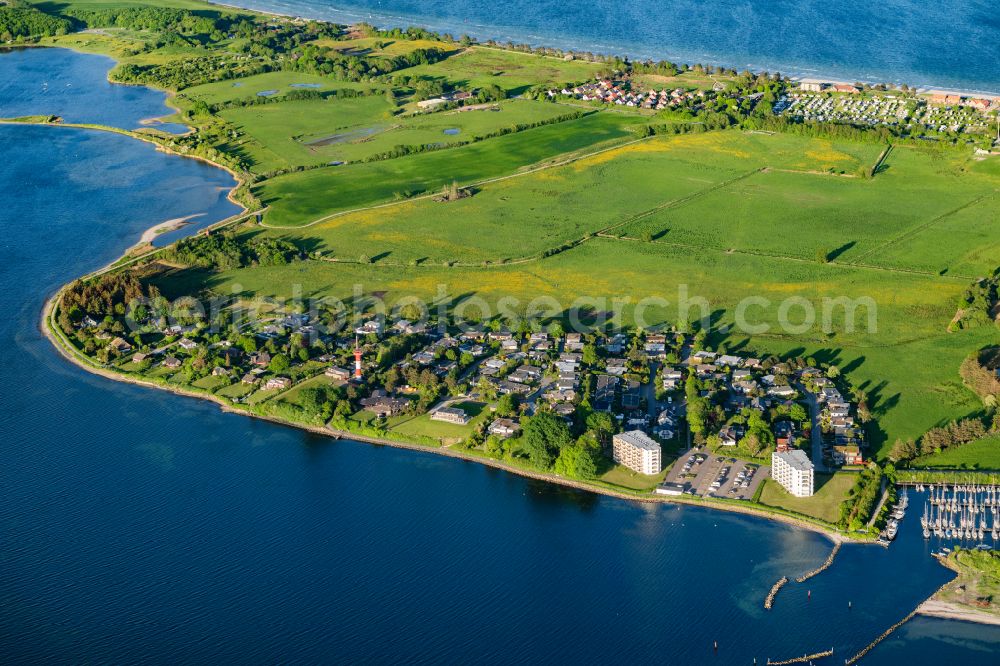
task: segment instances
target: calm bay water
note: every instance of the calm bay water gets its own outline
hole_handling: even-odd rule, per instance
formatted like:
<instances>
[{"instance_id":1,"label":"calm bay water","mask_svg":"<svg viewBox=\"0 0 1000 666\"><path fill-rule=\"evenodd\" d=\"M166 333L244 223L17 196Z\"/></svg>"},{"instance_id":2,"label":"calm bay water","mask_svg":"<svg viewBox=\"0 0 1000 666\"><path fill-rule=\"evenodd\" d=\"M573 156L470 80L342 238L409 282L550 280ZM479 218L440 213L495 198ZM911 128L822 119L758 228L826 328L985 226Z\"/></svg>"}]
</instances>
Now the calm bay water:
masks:
<instances>
[{"instance_id":1,"label":"calm bay water","mask_svg":"<svg viewBox=\"0 0 1000 666\"><path fill-rule=\"evenodd\" d=\"M121 136L61 128L0 126L0 191L5 195L0 211L0 346L5 350L0 368L0 663L232 663L459 662L749 664L835 647L838 659L858 649L906 613L951 575L931 560L911 518L892 549L847 545L831 569L805 585L788 585L770 613L760 606L769 586L782 575L794 576L821 564L831 546L818 535L755 519L694 508L643 506L533 482L480 466L425 454L328 439L230 414L211 404L96 378L61 360L38 330L38 314L46 296L68 279L110 261L153 223L202 211L215 220L232 212L221 191L232 184L229 175ZM1000 629L920 618L904 627L863 662L873 664L995 663ZM126 126L148 110L120 101L102 107ZM0 54L0 82L22 65ZM42 96L33 112L49 113ZM0 93L0 116L10 115Z\"/></svg>"},{"instance_id":2,"label":"calm bay water","mask_svg":"<svg viewBox=\"0 0 1000 666\"><path fill-rule=\"evenodd\" d=\"M313 18L324 18L348 23L362 21L389 27L417 25L456 35L466 33L477 37L644 58L665 58L684 63L701 63L852 81L885 82L1000 93L1000 17L995 0L953 0L949 2L845 0L638 0L594 0L568 3L561 0L509 0L505 3L469 0L226 0L228 4Z\"/></svg>"}]
</instances>

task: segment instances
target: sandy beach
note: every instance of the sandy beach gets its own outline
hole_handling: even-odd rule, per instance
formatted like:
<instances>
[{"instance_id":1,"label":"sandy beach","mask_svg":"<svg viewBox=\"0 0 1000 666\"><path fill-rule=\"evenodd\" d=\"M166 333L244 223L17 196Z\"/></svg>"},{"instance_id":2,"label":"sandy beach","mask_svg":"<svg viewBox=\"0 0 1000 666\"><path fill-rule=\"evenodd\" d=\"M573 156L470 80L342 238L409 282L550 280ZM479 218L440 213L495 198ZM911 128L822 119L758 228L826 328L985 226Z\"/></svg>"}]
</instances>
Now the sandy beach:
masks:
<instances>
[{"instance_id":1,"label":"sandy beach","mask_svg":"<svg viewBox=\"0 0 1000 666\"><path fill-rule=\"evenodd\" d=\"M984 610L980 610L970 606L964 606L931 598L922 603L917 609L918 613L926 616L1000 626L1000 615L995 614Z\"/></svg>"},{"instance_id":2,"label":"sandy beach","mask_svg":"<svg viewBox=\"0 0 1000 666\"><path fill-rule=\"evenodd\" d=\"M177 218L165 221L151 227L144 232L140 238L139 245L151 243L161 234L179 229L189 224L190 220L203 216L203 214L194 214L185 217Z\"/></svg>"}]
</instances>

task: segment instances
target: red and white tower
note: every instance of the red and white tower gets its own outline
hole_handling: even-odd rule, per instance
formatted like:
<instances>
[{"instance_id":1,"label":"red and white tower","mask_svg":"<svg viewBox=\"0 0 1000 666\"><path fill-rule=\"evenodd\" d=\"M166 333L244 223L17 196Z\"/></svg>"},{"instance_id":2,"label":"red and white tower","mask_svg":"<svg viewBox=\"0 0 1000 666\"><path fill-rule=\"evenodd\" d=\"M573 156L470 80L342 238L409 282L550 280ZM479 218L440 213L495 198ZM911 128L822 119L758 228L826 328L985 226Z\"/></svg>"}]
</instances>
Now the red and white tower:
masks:
<instances>
[{"instance_id":1,"label":"red and white tower","mask_svg":"<svg viewBox=\"0 0 1000 666\"><path fill-rule=\"evenodd\" d=\"M356 337L356 343L354 351L355 363L354 378L359 382L362 378L362 352Z\"/></svg>"}]
</instances>

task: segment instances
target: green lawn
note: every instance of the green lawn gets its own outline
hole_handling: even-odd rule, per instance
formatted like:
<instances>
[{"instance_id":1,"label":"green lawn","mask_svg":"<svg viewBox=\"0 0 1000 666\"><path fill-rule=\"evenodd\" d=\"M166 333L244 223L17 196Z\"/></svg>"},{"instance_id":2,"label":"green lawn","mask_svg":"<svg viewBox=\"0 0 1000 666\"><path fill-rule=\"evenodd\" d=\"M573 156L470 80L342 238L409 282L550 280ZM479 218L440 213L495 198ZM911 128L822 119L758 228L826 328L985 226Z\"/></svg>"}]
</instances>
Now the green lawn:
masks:
<instances>
[{"instance_id":1,"label":"green lawn","mask_svg":"<svg viewBox=\"0 0 1000 666\"><path fill-rule=\"evenodd\" d=\"M337 386L343 383L333 379L323 374L321 374L296 384L282 395L279 401L295 404L299 404L299 397L303 389L308 388L329 388Z\"/></svg>"},{"instance_id":2,"label":"green lawn","mask_svg":"<svg viewBox=\"0 0 1000 666\"><path fill-rule=\"evenodd\" d=\"M251 393L257 389L254 385L244 384L240 381L220 389L215 394L232 399L241 398Z\"/></svg>"},{"instance_id":3,"label":"green lawn","mask_svg":"<svg viewBox=\"0 0 1000 666\"><path fill-rule=\"evenodd\" d=\"M835 474L817 474L815 479L816 491L812 497L802 498L792 496L779 484L771 479L767 479L760 497L760 504L785 509L833 523L839 519L841 503L848 498L847 494L856 480L856 475L842 472Z\"/></svg>"},{"instance_id":4,"label":"green lawn","mask_svg":"<svg viewBox=\"0 0 1000 666\"><path fill-rule=\"evenodd\" d=\"M637 473L630 469L620 465L617 465L599 477L600 481L613 485L636 491L651 491L665 479L668 470L663 470L660 474L649 476Z\"/></svg>"},{"instance_id":5,"label":"green lawn","mask_svg":"<svg viewBox=\"0 0 1000 666\"><path fill-rule=\"evenodd\" d=\"M968 161L967 155L929 154L914 149L898 148L889 156L889 170L871 180L776 170L759 173L643 219L622 229L634 238L648 234L662 242L783 255L812 260L822 251L839 262L854 262L899 268L937 271L952 265L955 273L968 276L982 275L988 264L988 251L997 241L991 238L985 246L975 244L975 238L989 237L1000 218L997 207L984 205L997 186L995 179L969 175L957 176L953 171ZM873 162L878 146L870 146L870 154L840 162L851 173L861 164ZM898 239L907 239L929 224L934 225L916 239L923 240L922 247L908 248ZM979 203L952 224L951 213L965 204ZM817 159L815 167L829 163ZM801 161L795 168L809 167ZM807 148L804 155L815 153Z\"/></svg>"},{"instance_id":6,"label":"green lawn","mask_svg":"<svg viewBox=\"0 0 1000 666\"><path fill-rule=\"evenodd\" d=\"M917 468L946 468L992 470L1000 470L1000 436L994 436L963 445L950 448L938 453L921 457L912 462L911 466Z\"/></svg>"},{"instance_id":7,"label":"green lawn","mask_svg":"<svg viewBox=\"0 0 1000 666\"><path fill-rule=\"evenodd\" d=\"M194 381L191 385L195 387L211 391L223 387L228 386L232 381L229 377L209 375Z\"/></svg>"},{"instance_id":8,"label":"green lawn","mask_svg":"<svg viewBox=\"0 0 1000 666\"><path fill-rule=\"evenodd\" d=\"M417 416L402 416L391 419L387 424L390 430L404 435L429 437L441 441L446 444L453 443L468 437L482 421L486 419L490 413L485 404L476 402L463 402L452 406L460 408L473 417L467 425L454 424L430 419L430 414L424 414Z\"/></svg>"}]
</instances>

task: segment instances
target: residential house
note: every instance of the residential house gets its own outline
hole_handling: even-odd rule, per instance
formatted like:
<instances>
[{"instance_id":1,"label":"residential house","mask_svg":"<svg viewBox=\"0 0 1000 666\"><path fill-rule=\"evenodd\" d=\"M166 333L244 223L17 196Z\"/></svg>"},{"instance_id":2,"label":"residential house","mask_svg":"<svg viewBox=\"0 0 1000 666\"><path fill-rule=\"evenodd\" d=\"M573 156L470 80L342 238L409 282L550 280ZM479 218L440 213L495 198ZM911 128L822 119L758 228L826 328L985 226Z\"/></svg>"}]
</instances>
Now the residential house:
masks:
<instances>
[{"instance_id":1,"label":"residential house","mask_svg":"<svg viewBox=\"0 0 1000 666\"><path fill-rule=\"evenodd\" d=\"M622 358L608 358L606 364L606 372L611 375L618 376L623 376L627 370L626 360Z\"/></svg>"},{"instance_id":2,"label":"residential house","mask_svg":"<svg viewBox=\"0 0 1000 666\"><path fill-rule=\"evenodd\" d=\"M617 376L605 375L597 375L596 386L593 397L593 406L596 411L600 411L607 412L611 411L614 400L616 388L620 381Z\"/></svg>"},{"instance_id":3,"label":"residential house","mask_svg":"<svg viewBox=\"0 0 1000 666\"><path fill-rule=\"evenodd\" d=\"M663 389L667 391L673 391L678 389L683 382L683 372L676 368L665 366L661 372L661 377Z\"/></svg>"},{"instance_id":4,"label":"residential house","mask_svg":"<svg viewBox=\"0 0 1000 666\"><path fill-rule=\"evenodd\" d=\"M366 410L373 413L379 418L386 418L402 413L409 406L409 400L404 398L392 397L387 394L384 390L377 389L367 398L361 400L360 403Z\"/></svg>"},{"instance_id":5,"label":"residential house","mask_svg":"<svg viewBox=\"0 0 1000 666\"><path fill-rule=\"evenodd\" d=\"M520 429L518 422L507 418L498 418L493 421L488 428L488 433L505 439L510 437L517 433Z\"/></svg>"},{"instance_id":6,"label":"residential house","mask_svg":"<svg viewBox=\"0 0 1000 666\"><path fill-rule=\"evenodd\" d=\"M463 410L456 407L441 407L431 412L430 417L431 420L440 421L460 425L467 425L472 418Z\"/></svg>"},{"instance_id":7,"label":"residential house","mask_svg":"<svg viewBox=\"0 0 1000 666\"><path fill-rule=\"evenodd\" d=\"M350 370L336 366L332 366L325 369L324 375L335 380L346 381L350 379L352 374Z\"/></svg>"},{"instance_id":8,"label":"residential house","mask_svg":"<svg viewBox=\"0 0 1000 666\"><path fill-rule=\"evenodd\" d=\"M263 386L264 390L283 390L291 387L292 383L291 379L284 377L276 376L278 377L272 377L267 380Z\"/></svg>"}]
</instances>

